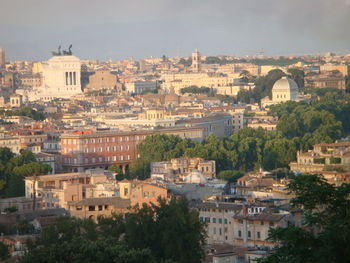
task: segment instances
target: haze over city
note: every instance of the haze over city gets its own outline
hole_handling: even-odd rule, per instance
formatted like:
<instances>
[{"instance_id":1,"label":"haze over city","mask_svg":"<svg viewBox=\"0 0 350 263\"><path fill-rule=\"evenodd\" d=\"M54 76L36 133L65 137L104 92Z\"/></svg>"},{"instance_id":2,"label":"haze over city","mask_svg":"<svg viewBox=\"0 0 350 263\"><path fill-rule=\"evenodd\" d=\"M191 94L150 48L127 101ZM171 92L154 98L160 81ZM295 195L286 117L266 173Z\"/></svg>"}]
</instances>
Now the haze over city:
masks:
<instances>
[{"instance_id":1,"label":"haze over city","mask_svg":"<svg viewBox=\"0 0 350 263\"><path fill-rule=\"evenodd\" d=\"M51 51L59 45L68 45L72 43L75 48L75 54L82 58L106 60L107 59L121 59L131 57L139 58L164 55L171 56L188 56L196 47L208 55L255 55L263 51L267 55L295 55L333 51L338 52L349 52L349 36L347 28L349 22L350 0L289 0L285 1L275 0L237 0L231 1L189 0L139 0L121 1L117 0L87 1L82 0L68 1L48 1L40 0L14 1L0 0L0 46L7 50L7 57L11 60L25 59L36 60L43 60L48 58Z\"/></svg>"},{"instance_id":2,"label":"haze over city","mask_svg":"<svg viewBox=\"0 0 350 263\"><path fill-rule=\"evenodd\" d=\"M0 0L0 262L33 263L81 263L349 263L350 253L350 48L349 44L350 0L59 0L42 0L10 1Z\"/></svg>"}]
</instances>

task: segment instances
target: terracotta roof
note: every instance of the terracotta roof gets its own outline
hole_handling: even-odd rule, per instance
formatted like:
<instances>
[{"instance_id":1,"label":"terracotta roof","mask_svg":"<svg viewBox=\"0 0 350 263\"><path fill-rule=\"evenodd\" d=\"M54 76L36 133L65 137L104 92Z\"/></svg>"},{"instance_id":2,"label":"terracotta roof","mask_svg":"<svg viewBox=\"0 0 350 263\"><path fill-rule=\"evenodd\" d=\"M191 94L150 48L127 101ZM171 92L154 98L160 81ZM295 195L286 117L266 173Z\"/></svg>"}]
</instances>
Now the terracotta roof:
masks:
<instances>
[{"instance_id":1,"label":"terracotta roof","mask_svg":"<svg viewBox=\"0 0 350 263\"><path fill-rule=\"evenodd\" d=\"M93 206L100 205L112 205L117 208L126 208L130 207L130 203L131 204L129 199L123 199L119 197L100 197L98 198L90 198L84 199L80 201L74 201L68 202L68 205L75 206L84 206L95 205Z\"/></svg>"},{"instance_id":2,"label":"terracotta roof","mask_svg":"<svg viewBox=\"0 0 350 263\"><path fill-rule=\"evenodd\" d=\"M227 209L240 210L242 209L242 205L238 204L231 203L225 202L203 202L196 205L197 208L210 208Z\"/></svg>"},{"instance_id":3,"label":"terracotta roof","mask_svg":"<svg viewBox=\"0 0 350 263\"><path fill-rule=\"evenodd\" d=\"M268 221L278 222L279 221L287 215L285 214L278 214L266 213L262 213L260 214L252 215L248 215L245 217L241 215L234 216L234 218L241 219L245 219L253 221L253 220Z\"/></svg>"}]
</instances>

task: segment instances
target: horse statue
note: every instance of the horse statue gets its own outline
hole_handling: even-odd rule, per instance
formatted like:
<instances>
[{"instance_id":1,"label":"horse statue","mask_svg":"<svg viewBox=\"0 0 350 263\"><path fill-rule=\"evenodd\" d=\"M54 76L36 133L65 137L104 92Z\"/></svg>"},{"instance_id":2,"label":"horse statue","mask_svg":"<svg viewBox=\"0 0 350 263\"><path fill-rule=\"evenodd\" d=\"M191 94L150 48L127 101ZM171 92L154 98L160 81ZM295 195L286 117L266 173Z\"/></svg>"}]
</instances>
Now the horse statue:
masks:
<instances>
[{"instance_id":1,"label":"horse statue","mask_svg":"<svg viewBox=\"0 0 350 263\"><path fill-rule=\"evenodd\" d=\"M72 50L71 52L72 45L72 43L69 47L68 51L64 50L63 51L63 55L72 55Z\"/></svg>"},{"instance_id":2,"label":"horse statue","mask_svg":"<svg viewBox=\"0 0 350 263\"><path fill-rule=\"evenodd\" d=\"M52 55L55 56L61 56L62 55L61 52L61 44L58 48L58 52L52 51Z\"/></svg>"}]
</instances>

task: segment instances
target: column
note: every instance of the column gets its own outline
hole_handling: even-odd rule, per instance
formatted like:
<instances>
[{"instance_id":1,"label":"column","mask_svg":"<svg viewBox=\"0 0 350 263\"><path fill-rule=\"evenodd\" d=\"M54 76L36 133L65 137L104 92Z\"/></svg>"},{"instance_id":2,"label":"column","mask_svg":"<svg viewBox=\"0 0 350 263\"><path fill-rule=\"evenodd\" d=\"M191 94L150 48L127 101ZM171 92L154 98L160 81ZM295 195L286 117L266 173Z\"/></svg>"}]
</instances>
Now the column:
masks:
<instances>
[{"instance_id":1,"label":"column","mask_svg":"<svg viewBox=\"0 0 350 263\"><path fill-rule=\"evenodd\" d=\"M76 72L73 72L73 82L75 86L76 84Z\"/></svg>"},{"instance_id":2,"label":"column","mask_svg":"<svg viewBox=\"0 0 350 263\"><path fill-rule=\"evenodd\" d=\"M65 80L66 78L66 82L65 82L67 86L68 84L68 72L65 72L65 78L66 76Z\"/></svg>"}]
</instances>

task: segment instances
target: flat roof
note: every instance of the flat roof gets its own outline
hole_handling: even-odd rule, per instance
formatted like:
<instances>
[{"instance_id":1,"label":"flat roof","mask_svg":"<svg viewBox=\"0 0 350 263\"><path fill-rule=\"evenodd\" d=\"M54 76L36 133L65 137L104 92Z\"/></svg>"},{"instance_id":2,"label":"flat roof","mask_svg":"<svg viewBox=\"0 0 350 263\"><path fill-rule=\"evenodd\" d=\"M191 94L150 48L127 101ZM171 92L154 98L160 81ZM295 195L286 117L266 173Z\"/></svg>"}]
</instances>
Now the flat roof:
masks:
<instances>
[{"instance_id":1,"label":"flat roof","mask_svg":"<svg viewBox=\"0 0 350 263\"><path fill-rule=\"evenodd\" d=\"M81 138L103 136L120 136L141 135L147 135L158 134L167 133L184 132L188 132L198 130L203 131L202 127L188 127L184 128L163 129L155 130L149 130L129 131L125 132L117 131L99 132L95 132L83 134L77 134L71 133L61 134L61 138Z\"/></svg>"}]
</instances>

